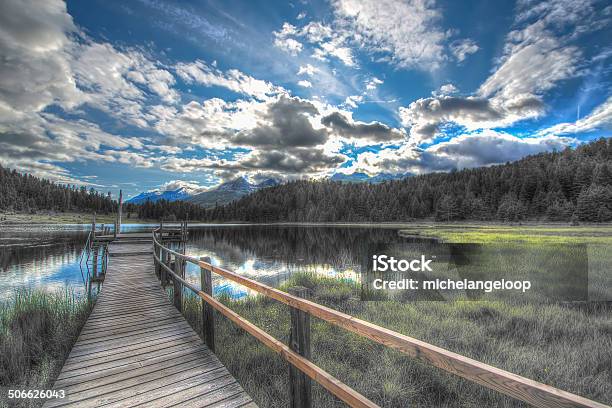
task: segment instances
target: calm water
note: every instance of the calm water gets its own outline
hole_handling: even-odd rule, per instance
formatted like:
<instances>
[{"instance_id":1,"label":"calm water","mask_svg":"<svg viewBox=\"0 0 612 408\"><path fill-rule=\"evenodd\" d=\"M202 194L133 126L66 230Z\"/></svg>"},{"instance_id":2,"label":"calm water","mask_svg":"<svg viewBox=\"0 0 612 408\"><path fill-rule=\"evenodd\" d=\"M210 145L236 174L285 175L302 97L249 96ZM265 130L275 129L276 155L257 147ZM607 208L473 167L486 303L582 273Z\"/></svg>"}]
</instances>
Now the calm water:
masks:
<instances>
[{"instance_id":1,"label":"calm water","mask_svg":"<svg viewBox=\"0 0 612 408\"><path fill-rule=\"evenodd\" d=\"M361 263L369 245L379 242L392 242L400 239L396 230L355 227L262 226L203 226L191 228L187 252L191 256L211 256L213 264L226 267L238 273L273 286L281 285L293 272L306 271L346 279L356 279ZM8 299L17 290L23 288L44 288L48 290L60 290L68 287L77 292L84 292L86 275L79 263L83 246L87 237L89 226L75 224L56 226L0 226L0 299ZM214 280L216 294L226 293L235 298L246 296L250 293L240 286L216 276ZM198 287L200 282L199 269L189 264L187 272L188 279ZM123 225L123 231L150 231L155 225Z\"/></svg>"}]
</instances>

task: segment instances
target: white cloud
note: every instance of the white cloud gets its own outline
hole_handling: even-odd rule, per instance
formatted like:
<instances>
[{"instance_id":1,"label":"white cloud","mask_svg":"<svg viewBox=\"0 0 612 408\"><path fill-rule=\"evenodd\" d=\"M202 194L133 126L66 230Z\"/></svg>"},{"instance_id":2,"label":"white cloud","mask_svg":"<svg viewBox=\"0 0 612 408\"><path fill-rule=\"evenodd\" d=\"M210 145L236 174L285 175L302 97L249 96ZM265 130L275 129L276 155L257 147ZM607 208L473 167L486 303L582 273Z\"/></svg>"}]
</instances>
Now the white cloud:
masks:
<instances>
[{"instance_id":1,"label":"white cloud","mask_svg":"<svg viewBox=\"0 0 612 408\"><path fill-rule=\"evenodd\" d=\"M345 105L350 107L353 108L357 108L358 104L362 102L364 98L363 95L351 95L346 98L344 102Z\"/></svg>"},{"instance_id":2,"label":"white cloud","mask_svg":"<svg viewBox=\"0 0 612 408\"><path fill-rule=\"evenodd\" d=\"M302 28L294 33L306 38L310 43L318 43L330 39L334 38L334 31L331 27L315 21L309 23Z\"/></svg>"},{"instance_id":3,"label":"white cloud","mask_svg":"<svg viewBox=\"0 0 612 408\"><path fill-rule=\"evenodd\" d=\"M65 169L54 163L87 160L129 163L136 166L148 166L151 162L141 140L136 138L116 135L105 131L96 124L80 118L82 113L78 108L84 104L104 111L117 120L143 127L147 126L147 118L142 109L143 102L156 96L164 103L174 103L179 96L172 88L174 77L156 62L150 60L140 52L129 50L121 51L105 43L94 42L75 26L62 1L49 0L42 3L35 1L4 1L0 6L0 47L3 57L0 69L0 161L19 169L29 169L36 174L58 180L70 180ZM58 107L75 116L68 121L60 112L51 113L44 110L51 106Z\"/></svg>"},{"instance_id":4,"label":"white cloud","mask_svg":"<svg viewBox=\"0 0 612 408\"><path fill-rule=\"evenodd\" d=\"M367 81L366 82L366 90L370 91L376 89L378 86L379 85L383 84L384 81L376 77L373 77Z\"/></svg>"},{"instance_id":5,"label":"white cloud","mask_svg":"<svg viewBox=\"0 0 612 408\"><path fill-rule=\"evenodd\" d=\"M301 52L303 48L303 44L294 38L300 38L315 46L312 57L323 61L327 61L329 57L335 57L347 66L352 67L356 66L352 50L346 44L348 34L343 32L335 32L331 27L318 22L311 22L299 29L290 23L285 22L280 31L274 31L273 34L275 38L274 42L275 46L295 56Z\"/></svg>"},{"instance_id":6,"label":"white cloud","mask_svg":"<svg viewBox=\"0 0 612 408\"><path fill-rule=\"evenodd\" d=\"M280 31L272 32L275 38L274 45L284 51L294 56L300 53L303 47L301 43L290 36L296 36L297 32L296 27L289 23L284 23Z\"/></svg>"},{"instance_id":7,"label":"white cloud","mask_svg":"<svg viewBox=\"0 0 612 408\"><path fill-rule=\"evenodd\" d=\"M269 82L254 78L236 69L231 69L225 72L207 64L200 60L190 63L180 63L175 66L176 71L180 78L189 83L196 83L206 86L218 86L227 88L235 92L261 99L266 99L273 95L284 92L283 88L274 85Z\"/></svg>"},{"instance_id":8,"label":"white cloud","mask_svg":"<svg viewBox=\"0 0 612 408\"><path fill-rule=\"evenodd\" d=\"M336 38L332 40L319 43L319 47L314 50L313 57L322 61L326 61L329 56L332 56L340 60L343 64L347 66L352 67L356 66L353 55L352 50L348 47L343 45L343 39L339 38Z\"/></svg>"},{"instance_id":9,"label":"white cloud","mask_svg":"<svg viewBox=\"0 0 612 408\"><path fill-rule=\"evenodd\" d=\"M465 98L436 95L432 98L423 98L412 103L407 107L402 107L399 112L404 124L411 127L411 137L415 143L431 141L444 123L451 122L464 126L471 130L507 126L521 120L536 118L542 116L545 112L544 95L562 81L579 75L581 53L579 49L569 43L571 39L598 26L598 17L587 0L581 5L566 1L551 1L540 3L536 8L529 4L520 4L519 13L516 18L515 29L508 34L503 54L495 71L479 88L475 95Z\"/></svg>"},{"instance_id":10,"label":"white cloud","mask_svg":"<svg viewBox=\"0 0 612 408\"><path fill-rule=\"evenodd\" d=\"M443 85L437 90L432 92L432 95L435 96L450 95L454 94L458 92L458 89L453 84L449 83Z\"/></svg>"},{"instance_id":11,"label":"white cloud","mask_svg":"<svg viewBox=\"0 0 612 408\"><path fill-rule=\"evenodd\" d=\"M458 62L462 62L466 59L468 55L476 53L480 49L476 42L471 39L464 39L460 40L453 41L450 45L450 49L453 55L454 55Z\"/></svg>"},{"instance_id":12,"label":"white cloud","mask_svg":"<svg viewBox=\"0 0 612 408\"><path fill-rule=\"evenodd\" d=\"M446 39L446 35L439 25L441 16L439 11L433 6L433 2L418 0L334 0L332 4L337 25L344 28L362 48L385 55L396 65L401 68L413 68L425 70L436 70L445 59L443 43Z\"/></svg>"},{"instance_id":13,"label":"white cloud","mask_svg":"<svg viewBox=\"0 0 612 408\"><path fill-rule=\"evenodd\" d=\"M297 84L302 87L309 88L313 87L312 86L312 83L310 81L306 80L299 80Z\"/></svg>"},{"instance_id":14,"label":"white cloud","mask_svg":"<svg viewBox=\"0 0 612 408\"><path fill-rule=\"evenodd\" d=\"M178 102L179 98L178 92L172 88L175 82L173 75L150 60L140 52L131 50L121 51L106 43L87 42L74 46L72 65L74 72L74 78L86 94L85 102L92 106L108 113L119 119L143 128L148 127L147 118L143 111L144 102L153 95L157 95L163 102L172 104ZM144 87L149 93L142 89Z\"/></svg>"},{"instance_id":15,"label":"white cloud","mask_svg":"<svg viewBox=\"0 0 612 408\"><path fill-rule=\"evenodd\" d=\"M201 185L195 181L171 180L161 185L158 189L150 190L150 192L161 191L161 192L170 191L175 191L180 189L184 189L187 193L191 195L200 193L207 190L209 188Z\"/></svg>"},{"instance_id":16,"label":"white cloud","mask_svg":"<svg viewBox=\"0 0 612 408\"><path fill-rule=\"evenodd\" d=\"M541 135L566 135L605 129L610 130L612 129L612 97L609 97L606 101L597 107L588 115L572 123L561 123L537 132Z\"/></svg>"},{"instance_id":17,"label":"white cloud","mask_svg":"<svg viewBox=\"0 0 612 408\"><path fill-rule=\"evenodd\" d=\"M301 20L305 18L307 14L306 12L301 12L297 15L296 19L299 20Z\"/></svg>"},{"instance_id":18,"label":"white cloud","mask_svg":"<svg viewBox=\"0 0 612 408\"><path fill-rule=\"evenodd\" d=\"M276 38L274 42L275 46L290 54L294 56L298 55L302 51L303 45L299 42L292 38Z\"/></svg>"},{"instance_id":19,"label":"white cloud","mask_svg":"<svg viewBox=\"0 0 612 408\"><path fill-rule=\"evenodd\" d=\"M303 75L314 76L315 73L319 72L319 69L310 64L304 64L306 65L301 65L298 70L297 75Z\"/></svg>"}]
</instances>

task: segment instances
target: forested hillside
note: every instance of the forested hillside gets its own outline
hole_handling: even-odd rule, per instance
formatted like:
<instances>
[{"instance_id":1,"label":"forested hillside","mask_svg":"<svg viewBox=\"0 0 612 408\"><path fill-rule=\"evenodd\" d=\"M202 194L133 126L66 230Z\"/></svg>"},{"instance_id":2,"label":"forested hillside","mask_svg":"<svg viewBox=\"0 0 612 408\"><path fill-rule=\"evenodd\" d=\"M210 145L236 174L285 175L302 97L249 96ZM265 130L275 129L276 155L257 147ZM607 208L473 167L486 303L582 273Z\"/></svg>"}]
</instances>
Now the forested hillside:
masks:
<instances>
[{"instance_id":1,"label":"forested hillside","mask_svg":"<svg viewBox=\"0 0 612 408\"><path fill-rule=\"evenodd\" d=\"M186 220L202 220L205 218L206 210L204 207L183 201L170 201L163 199L154 202L149 201L139 204L135 204L129 203L124 206L124 210L126 214L135 214L139 219L156 220L163 219L167 221Z\"/></svg>"},{"instance_id":2,"label":"forested hillside","mask_svg":"<svg viewBox=\"0 0 612 408\"><path fill-rule=\"evenodd\" d=\"M35 177L28 174L22 174L14 170L3 168L0 164L0 211L32 212L43 210L95 212L104 214L116 211L117 204L109 196L84 187L68 186L56 184L48 180Z\"/></svg>"},{"instance_id":3,"label":"forested hillside","mask_svg":"<svg viewBox=\"0 0 612 408\"><path fill-rule=\"evenodd\" d=\"M405 221L415 219L434 219L442 221L461 220L491 220L514 221L526 219L560 221L583 221L600 222L612 220L612 139L601 139L574 149L530 156L516 162L484 168L469 169L448 173L427 174L379 184L346 184L330 181L296 181L256 192L228 205L210 210L206 215L208 220L234 220L256 222L294 221L316 222Z\"/></svg>"}]
</instances>

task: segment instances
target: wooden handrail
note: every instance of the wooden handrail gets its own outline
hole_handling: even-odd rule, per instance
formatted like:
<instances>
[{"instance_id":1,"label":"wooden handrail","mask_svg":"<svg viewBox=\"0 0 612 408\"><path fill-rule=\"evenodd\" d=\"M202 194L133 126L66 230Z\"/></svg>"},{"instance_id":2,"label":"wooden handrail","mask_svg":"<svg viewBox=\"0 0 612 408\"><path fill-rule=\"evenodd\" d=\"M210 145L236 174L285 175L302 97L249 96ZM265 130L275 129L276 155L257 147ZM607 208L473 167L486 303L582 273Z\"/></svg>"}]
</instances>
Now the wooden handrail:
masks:
<instances>
[{"instance_id":1,"label":"wooden handrail","mask_svg":"<svg viewBox=\"0 0 612 408\"><path fill-rule=\"evenodd\" d=\"M380 408L379 406L314 364L310 361L296 353L287 346L247 320L243 318L233 311L209 295L200 290L175 273L172 269L165 265L154 253L154 260L172 276L221 313L273 351L281 355L284 359L352 407L365 408Z\"/></svg>"},{"instance_id":2,"label":"wooden handrail","mask_svg":"<svg viewBox=\"0 0 612 408\"><path fill-rule=\"evenodd\" d=\"M169 249L160 244L155 237L156 229L153 233L154 246L162 246L164 251L188 262L192 263L290 306L301 310L330 323L430 364L449 372L537 407L565 407L610 408L606 405L515 374L402 334L307 300L300 298L224 269ZM212 306L221 312L208 298L218 302L204 293L206 297L200 296ZM199 294L199 290L178 277L191 290ZM299 369L318 382L318 378L314 378L300 367L295 365ZM267 336L272 337L257 328ZM307 360L296 354L301 359Z\"/></svg>"}]
</instances>

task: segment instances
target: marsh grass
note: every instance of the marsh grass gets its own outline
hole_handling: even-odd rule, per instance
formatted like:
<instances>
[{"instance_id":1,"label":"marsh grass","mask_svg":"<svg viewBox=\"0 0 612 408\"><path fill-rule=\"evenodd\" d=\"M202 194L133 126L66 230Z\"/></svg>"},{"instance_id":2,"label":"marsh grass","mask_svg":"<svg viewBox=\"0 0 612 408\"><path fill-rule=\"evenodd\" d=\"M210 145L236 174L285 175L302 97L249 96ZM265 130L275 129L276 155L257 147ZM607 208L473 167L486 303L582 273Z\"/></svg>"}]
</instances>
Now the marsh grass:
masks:
<instances>
[{"instance_id":1,"label":"marsh grass","mask_svg":"<svg viewBox=\"0 0 612 408\"><path fill-rule=\"evenodd\" d=\"M10 300L0 303L0 389L0 406L8 406L9 402L7 398L7 389L50 389L91 310L93 303L85 298L78 297L74 292L68 290L51 293L40 290L19 290ZM33 400L22 399L9 401L10 405L26 407L42 405L42 400Z\"/></svg>"},{"instance_id":2,"label":"marsh grass","mask_svg":"<svg viewBox=\"0 0 612 408\"><path fill-rule=\"evenodd\" d=\"M472 301L454 302L363 302L358 299L359 288L352 283L308 274L295 274L281 289L299 285L312 289L312 300L396 331L521 375L606 403L612 403L612 304L601 303L580 307L574 304L535 305ZM312 319L312 346L314 362L383 407L477 407L490 406L513 407L526 405L401 354L317 319ZM260 407L287 407L287 363L221 315L216 314L216 353ZM275 301L259 296L236 301L226 297L221 300L241 315L283 342L287 342L289 327L289 308ZM200 332L200 300L188 296L185 300L186 318ZM344 405L318 386L314 386L314 407L335 407Z\"/></svg>"}]
</instances>

